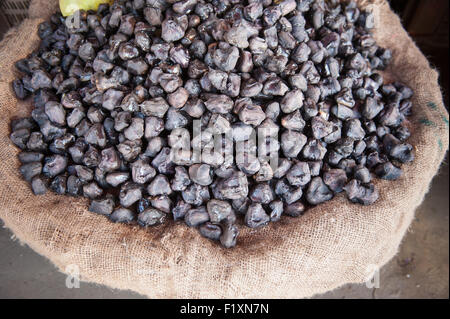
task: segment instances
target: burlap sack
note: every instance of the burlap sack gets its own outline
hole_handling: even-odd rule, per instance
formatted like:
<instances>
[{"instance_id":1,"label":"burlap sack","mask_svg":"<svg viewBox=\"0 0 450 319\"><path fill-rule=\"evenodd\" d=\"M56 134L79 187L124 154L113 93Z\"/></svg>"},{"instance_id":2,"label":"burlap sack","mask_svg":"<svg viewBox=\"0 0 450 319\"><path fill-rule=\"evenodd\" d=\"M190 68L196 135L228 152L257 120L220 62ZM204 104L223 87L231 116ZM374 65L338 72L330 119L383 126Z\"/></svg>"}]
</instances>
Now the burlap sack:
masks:
<instances>
[{"instance_id":1,"label":"burlap sack","mask_svg":"<svg viewBox=\"0 0 450 319\"><path fill-rule=\"evenodd\" d=\"M299 218L288 218L257 231L242 227L237 247L229 250L202 238L197 231L180 224L172 224L146 229L111 223L105 218L88 212L86 200L48 194L40 197L33 196L29 186L21 178L18 172L17 150L9 140L11 117L29 112L26 104L16 102L9 84L15 75L13 62L26 56L37 44L36 27L56 6L56 1L38 0L31 5L30 18L6 36L0 46L0 217L21 241L48 258L64 273L69 265L78 265L82 280L107 285L114 288L129 289L153 298L203 298L207 297L264 298L299 298L325 292L347 283L364 281L373 267L383 265L395 255L400 243L414 216L414 211L423 199L448 147L448 114L444 107L437 80L438 76L402 27L399 19L384 1L373 3L377 19L376 38L379 44L392 49L394 58L388 72L391 77L402 81L415 90L410 142L415 148L416 159L412 164L403 166L405 175L396 182L375 181L381 195L376 204L369 207L351 204L342 195L311 210Z\"/></svg>"}]
</instances>

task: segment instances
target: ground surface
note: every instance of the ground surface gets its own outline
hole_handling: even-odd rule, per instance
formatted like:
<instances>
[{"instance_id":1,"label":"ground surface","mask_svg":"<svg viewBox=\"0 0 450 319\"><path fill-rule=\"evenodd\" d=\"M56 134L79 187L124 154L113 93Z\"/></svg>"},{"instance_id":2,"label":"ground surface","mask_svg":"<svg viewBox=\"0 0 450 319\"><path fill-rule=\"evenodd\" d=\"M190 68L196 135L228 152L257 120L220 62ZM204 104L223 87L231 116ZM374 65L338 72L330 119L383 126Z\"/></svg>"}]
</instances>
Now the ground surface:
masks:
<instances>
[{"instance_id":1,"label":"ground surface","mask_svg":"<svg viewBox=\"0 0 450 319\"><path fill-rule=\"evenodd\" d=\"M397 256L381 269L379 287L370 289L363 285L350 284L315 298L449 298L449 167L447 163L434 180L430 191L416 213L416 218L404 240ZM4 228L0 228L0 298L144 298L140 295L127 291L115 290L102 286L82 282L79 289L66 289L66 276L56 270L47 259L37 254L26 246L21 246L18 242L11 239L12 233Z\"/></svg>"}]
</instances>

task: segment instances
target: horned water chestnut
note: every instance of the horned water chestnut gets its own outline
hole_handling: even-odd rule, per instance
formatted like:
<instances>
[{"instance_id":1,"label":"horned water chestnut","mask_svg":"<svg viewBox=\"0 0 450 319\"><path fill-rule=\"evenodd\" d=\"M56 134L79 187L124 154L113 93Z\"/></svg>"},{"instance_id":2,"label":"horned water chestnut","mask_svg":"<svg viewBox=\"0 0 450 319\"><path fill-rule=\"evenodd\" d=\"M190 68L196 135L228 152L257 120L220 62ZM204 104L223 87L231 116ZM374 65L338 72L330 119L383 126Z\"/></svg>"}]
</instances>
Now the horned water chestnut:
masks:
<instances>
[{"instance_id":1,"label":"horned water chestnut","mask_svg":"<svg viewBox=\"0 0 450 319\"><path fill-rule=\"evenodd\" d=\"M407 118L412 112L412 90L399 82L387 83L381 73L389 63L391 51L378 47L371 34L375 21L373 13L359 7L352 1L296 0L252 0L243 2L235 0L127 1L118 0L110 5L101 3L96 11L78 11L65 18L57 13L37 29L41 41L38 49L15 64L23 76L13 81L12 88L18 99L30 99L34 106L30 117L16 119L11 122L11 141L19 148L20 172L36 195L46 194L48 190L71 196L83 196L90 199L89 210L115 222L151 227L173 220L197 228L201 235L228 248L236 246L240 227L260 228L284 218L301 216L309 207L323 203L342 193L352 202L363 205L373 204L379 197L373 178L394 180L402 177L401 165L414 161L413 147L406 142L410 135Z\"/></svg>"}]
</instances>

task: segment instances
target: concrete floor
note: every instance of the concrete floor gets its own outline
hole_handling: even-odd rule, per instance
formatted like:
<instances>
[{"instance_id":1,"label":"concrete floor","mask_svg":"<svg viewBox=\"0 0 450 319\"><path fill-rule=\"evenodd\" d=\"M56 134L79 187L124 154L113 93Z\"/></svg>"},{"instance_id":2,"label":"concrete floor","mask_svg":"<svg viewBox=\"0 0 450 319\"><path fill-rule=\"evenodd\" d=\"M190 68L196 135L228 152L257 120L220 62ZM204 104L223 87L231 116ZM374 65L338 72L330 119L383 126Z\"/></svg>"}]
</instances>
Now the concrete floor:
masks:
<instances>
[{"instance_id":1,"label":"concrete floor","mask_svg":"<svg viewBox=\"0 0 450 319\"><path fill-rule=\"evenodd\" d=\"M416 213L416 218L406 236L397 256L381 269L379 282L380 288L369 289L364 285L350 284L315 298L331 298L335 299L348 298L449 298L449 167L446 163L441 169L440 174L434 179L431 190ZM47 259L37 254L28 247L24 246L13 240L11 232L4 228L0 228L0 249L1 253L0 264L0 298L143 298L143 296L127 291L114 290L106 287L82 282L79 289L66 289L66 276L56 270Z\"/></svg>"}]
</instances>

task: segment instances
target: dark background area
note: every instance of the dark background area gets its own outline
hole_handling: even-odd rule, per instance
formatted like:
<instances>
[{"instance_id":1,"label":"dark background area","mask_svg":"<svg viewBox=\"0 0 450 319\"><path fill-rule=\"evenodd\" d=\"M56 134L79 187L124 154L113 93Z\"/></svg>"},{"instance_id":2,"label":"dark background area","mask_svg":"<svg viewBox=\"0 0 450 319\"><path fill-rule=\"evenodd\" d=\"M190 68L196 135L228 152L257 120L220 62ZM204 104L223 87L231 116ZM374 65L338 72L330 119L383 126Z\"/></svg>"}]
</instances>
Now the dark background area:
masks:
<instances>
[{"instance_id":1,"label":"dark background area","mask_svg":"<svg viewBox=\"0 0 450 319\"><path fill-rule=\"evenodd\" d=\"M391 7L400 17L405 28L434 67L440 71L440 82L443 92L444 98L444 102L447 108L449 104L449 64L448 60L449 50L449 0L389 0Z\"/></svg>"}]
</instances>

